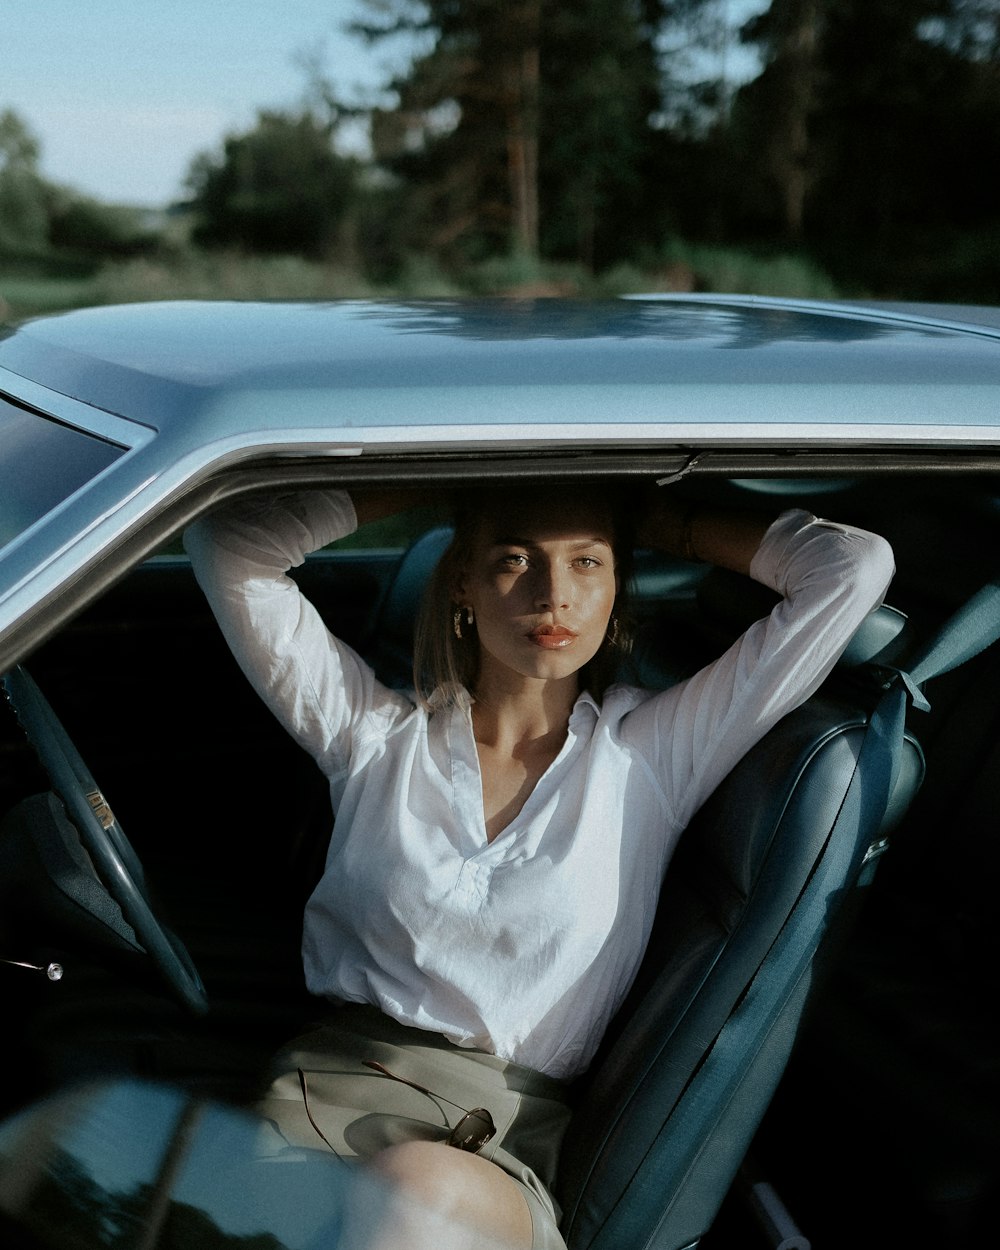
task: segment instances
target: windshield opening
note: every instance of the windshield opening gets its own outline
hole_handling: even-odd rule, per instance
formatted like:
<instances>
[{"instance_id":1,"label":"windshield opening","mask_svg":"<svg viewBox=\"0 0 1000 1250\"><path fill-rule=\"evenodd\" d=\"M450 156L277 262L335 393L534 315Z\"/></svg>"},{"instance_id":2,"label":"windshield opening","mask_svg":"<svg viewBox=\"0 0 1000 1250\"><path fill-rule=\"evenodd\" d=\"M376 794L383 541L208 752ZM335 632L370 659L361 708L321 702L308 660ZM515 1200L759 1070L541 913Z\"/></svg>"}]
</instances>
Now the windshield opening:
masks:
<instances>
[{"instance_id":1,"label":"windshield opening","mask_svg":"<svg viewBox=\"0 0 1000 1250\"><path fill-rule=\"evenodd\" d=\"M123 453L122 448L13 404L0 397L0 550L109 465Z\"/></svg>"}]
</instances>

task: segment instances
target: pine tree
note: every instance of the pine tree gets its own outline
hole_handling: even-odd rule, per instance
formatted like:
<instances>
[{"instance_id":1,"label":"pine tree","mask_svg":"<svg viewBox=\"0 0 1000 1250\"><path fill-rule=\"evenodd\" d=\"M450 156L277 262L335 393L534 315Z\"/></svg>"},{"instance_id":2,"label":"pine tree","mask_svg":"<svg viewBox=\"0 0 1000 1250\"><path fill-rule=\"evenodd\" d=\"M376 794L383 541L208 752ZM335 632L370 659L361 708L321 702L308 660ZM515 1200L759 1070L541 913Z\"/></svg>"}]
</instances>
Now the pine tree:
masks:
<instances>
[{"instance_id":1,"label":"pine tree","mask_svg":"<svg viewBox=\"0 0 1000 1250\"><path fill-rule=\"evenodd\" d=\"M422 7L405 0L368 0L375 21L354 28L374 40L407 31L426 40L426 49L392 85L399 103L373 118L374 155L399 181L405 234L444 259L460 263L487 255L560 256L596 264L622 248L632 223L629 212L641 195L650 121L659 100L654 39L661 0L580 0L572 6L555 0L430 0Z\"/></svg>"}]
</instances>

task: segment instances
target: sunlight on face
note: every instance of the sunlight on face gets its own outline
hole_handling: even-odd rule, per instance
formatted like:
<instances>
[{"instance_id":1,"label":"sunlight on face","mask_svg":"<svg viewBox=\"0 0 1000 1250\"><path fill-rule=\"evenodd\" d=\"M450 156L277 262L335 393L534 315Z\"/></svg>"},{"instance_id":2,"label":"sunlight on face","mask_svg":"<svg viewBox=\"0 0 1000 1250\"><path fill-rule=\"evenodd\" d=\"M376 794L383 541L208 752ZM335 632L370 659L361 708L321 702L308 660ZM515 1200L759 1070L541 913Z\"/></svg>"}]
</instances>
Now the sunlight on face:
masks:
<instances>
[{"instance_id":1,"label":"sunlight on face","mask_svg":"<svg viewBox=\"0 0 1000 1250\"><path fill-rule=\"evenodd\" d=\"M508 508L488 510L478 522L470 560L456 589L455 602L473 609L480 647L479 688L486 682L519 678L550 680L576 679L579 670L593 658L605 638L618 587L613 546L614 530L610 509L559 496L526 500L512 499Z\"/></svg>"}]
</instances>

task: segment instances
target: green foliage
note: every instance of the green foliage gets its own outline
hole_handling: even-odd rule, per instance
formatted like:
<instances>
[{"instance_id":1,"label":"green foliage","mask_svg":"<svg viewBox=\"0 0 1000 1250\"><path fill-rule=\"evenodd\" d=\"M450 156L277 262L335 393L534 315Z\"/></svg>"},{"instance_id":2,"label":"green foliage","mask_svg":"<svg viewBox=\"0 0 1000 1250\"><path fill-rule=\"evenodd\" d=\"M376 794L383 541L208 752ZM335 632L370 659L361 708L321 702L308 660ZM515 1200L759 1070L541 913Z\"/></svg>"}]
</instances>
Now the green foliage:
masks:
<instances>
[{"instance_id":1,"label":"green foliage","mask_svg":"<svg viewBox=\"0 0 1000 1250\"><path fill-rule=\"evenodd\" d=\"M422 30L432 37L429 46L393 84L400 103L374 116L373 141L376 157L397 179L397 245L401 251L427 250L448 268L464 268L495 256L529 256L577 262L593 268L624 257L638 241L648 241L641 212L643 174L651 139L649 120L659 101L655 14L660 5L629 0L516 0L501 6L490 0L426 0ZM411 0L368 0L383 20L366 28L375 39L421 24Z\"/></svg>"},{"instance_id":2,"label":"green foliage","mask_svg":"<svg viewBox=\"0 0 1000 1250\"><path fill-rule=\"evenodd\" d=\"M37 172L37 166L40 153L40 144L28 125L14 110L8 108L0 112L0 172L24 171L33 173Z\"/></svg>"},{"instance_id":3,"label":"green foliage","mask_svg":"<svg viewBox=\"0 0 1000 1250\"><path fill-rule=\"evenodd\" d=\"M11 275L4 270L0 270L0 322L9 321L91 305L96 302L96 291L92 279L69 277L61 279L55 277Z\"/></svg>"},{"instance_id":4,"label":"green foliage","mask_svg":"<svg viewBox=\"0 0 1000 1250\"><path fill-rule=\"evenodd\" d=\"M650 231L655 215L650 212L648 177L655 136L649 122L661 103L661 85L656 46L656 25L633 0L578 0L577 4L551 3L543 4L540 34L541 80L538 111L540 234L543 254L552 259L574 260L593 270L632 258L654 239Z\"/></svg>"},{"instance_id":5,"label":"green foliage","mask_svg":"<svg viewBox=\"0 0 1000 1250\"><path fill-rule=\"evenodd\" d=\"M403 193L392 198L398 210L397 245L403 253L425 250L450 269L509 250L537 251L537 14L541 0L515 0L502 6L487 0L427 0L423 27L434 35L428 51L416 57L407 73L392 84L399 98L398 107L375 115L372 136L376 159L391 172ZM380 32L388 34L419 20L410 0L368 1L371 9L384 11Z\"/></svg>"},{"instance_id":6,"label":"green foliage","mask_svg":"<svg viewBox=\"0 0 1000 1250\"><path fill-rule=\"evenodd\" d=\"M429 298L458 296L467 292L467 287L447 274L433 258L427 254L415 253L404 257L396 270L392 281L383 285L385 290L406 297Z\"/></svg>"},{"instance_id":7,"label":"green foliage","mask_svg":"<svg viewBox=\"0 0 1000 1250\"><path fill-rule=\"evenodd\" d=\"M46 185L36 170L40 147L29 127L12 109L0 111L0 252L39 249L47 242L48 218L48 193Z\"/></svg>"},{"instance_id":8,"label":"green foliage","mask_svg":"<svg viewBox=\"0 0 1000 1250\"><path fill-rule=\"evenodd\" d=\"M202 155L193 164L188 179L198 220L193 238L204 246L274 254L293 254L316 259L333 255L339 242L339 231L354 194L355 163L337 154L332 143L336 125L307 109L299 113L262 111L253 130L226 138L220 155Z\"/></svg>"},{"instance_id":9,"label":"green foliage","mask_svg":"<svg viewBox=\"0 0 1000 1250\"><path fill-rule=\"evenodd\" d=\"M49 212L48 241L54 248L85 256L127 256L153 250L159 242L159 231L155 222L150 221L142 210L130 206L108 205L88 197L68 194L59 198Z\"/></svg>"},{"instance_id":10,"label":"green foliage","mask_svg":"<svg viewBox=\"0 0 1000 1250\"><path fill-rule=\"evenodd\" d=\"M919 294L918 272L938 267L956 229L973 237L994 232L1000 223L994 172L1000 161L1000 76L996 71L1000 24L996 5L985 0L776 0L746 33L764 52L765 71L740 92L728 138L730 182L724 193L729 232L740 220L764 236L803 240L843 283L866 285L886 294ZM971 297L990 302L999 298L995 277L983 274ZM970 273L960 279L968 292Z\"/></svg>"},{"instance_id":11,"label":"green foliage","mask_svg":"<svg viewBox=\"0 0 1000 1250\"><path fill-rule=\"evenodd\" d=\"M573 297L587 293L593 277L582 265L542 261L538 257L516 253L508 256L496 256L469 267L464 276L469 288L475 293L489 295L509 295L521 297Z\"/></svg>"},{"instance_id":12,"label":"green foliage","mask_svg":"<svg viewBox=\"0 0 1000 1250\"><path fill-rule=\"evenodd\" d=\"M32 173L16 169L0 171L0 251L43 249L48 241L47 193L44 182Z\"/></svg>"},{"instance_id":13,"label":"green foliage","mask_svg":"<svg viewBox=\"0 0 1000 1250\"><path fill-rule=\"evenodd\" d=\"M336 541L337 550L357 549L368 550L379 548L390 550L403 550L428 529L436 525L447 524L451 519L451 513L445 497L439 507L416 509L374 521L358 529L352 534Z\"/></svg>"},{"instance_id":14,"label":"green foliage","mask_svg":"<svg viewBox=\"0 0 1000 1250\"><path fill-rule=\"evenodd\" d=\"M28 126L12 109L0 111L0 254L7 262L28 259L40 263L51 253L66 253L74 257L129 255L152 248L158 240L158 229L146 221L140 210L102 203L45 181L38 172L40 145Z\"/></svg>"},{"instance_id":15,"label":"green foliage","mask_svg":"<svg viewBox=\"0 0 1000 1250\"><path fill-rule=\"evenodd\" d=\"M105 266L95 280L93 288L96 303L114 303L175 299L324 299L369 297L376 291L363 275L333 264L309 261L299 256L255 256L229 252L191 252L172 258L147 258Z\"/></svg>"},{"instance_id":16,"label":"green foliage","mask_svg":"<svg viewBox=\"0 0 1000 1250\"><path fill-rule=\"evenodd\" d=\"M819 299L835 299L842 295L833 280L809 256L789 252L769 254L751 250L674 242L663 251L664 271L674 275L674 280L680 284L686 280L692 290Z\"/></svg>"},{"instance_id":17,"label":"green foliage","mask_svg":"<svg viewBox=\"0 0 1000 1250\"><path fill-rule=\"evenodd\" d=\"M11 273L10 267L0 267L0 321L92 305L174 299L263 299L422 298L474 296L600 298L656 292L711 291L766 294L806 298L836 297L839 293L831 279L804 255L768 254L675 241L643 264L621 263L596 275L582 265L543 262L522 256L490 259L468 269L460 282L447 276L427 257L417 255L404 264L395 283L374 284L358 271L287 256L259 257L193 250L170 257L147 257L109 263L90 274L77 264ZM973 254L983 261L989 241Z\"/></svg>"}]
</instances>

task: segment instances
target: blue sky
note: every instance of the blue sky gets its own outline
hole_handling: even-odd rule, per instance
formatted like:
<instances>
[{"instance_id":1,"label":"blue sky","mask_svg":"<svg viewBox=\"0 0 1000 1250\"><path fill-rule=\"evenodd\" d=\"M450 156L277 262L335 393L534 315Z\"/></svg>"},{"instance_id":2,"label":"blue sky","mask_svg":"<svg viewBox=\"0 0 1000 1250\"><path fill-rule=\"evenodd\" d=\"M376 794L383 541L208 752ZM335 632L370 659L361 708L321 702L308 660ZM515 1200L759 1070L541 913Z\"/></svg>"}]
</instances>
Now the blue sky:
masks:
<instances>
[{"instance_id":1,"label":"blue sky","mask_svg":"<svg viewBox=\"0 0 1000 1250\"><path fill-rule=\"evenodd\" d=\"M0 110L11 107L26 121L42 144L41 171L46 178L109 202L161 205L181 196L189 162L198 152L216 149L225 133L251 126L258 108L294 106L303 94L307 76L296 60L301 53L323 48L326 74L348 96L376 89L391 57L401 58L400 49L369 51L361 41L344 35L343 23L364 10L358 0L0 0Z\"/></svg>"}]
</instances>

